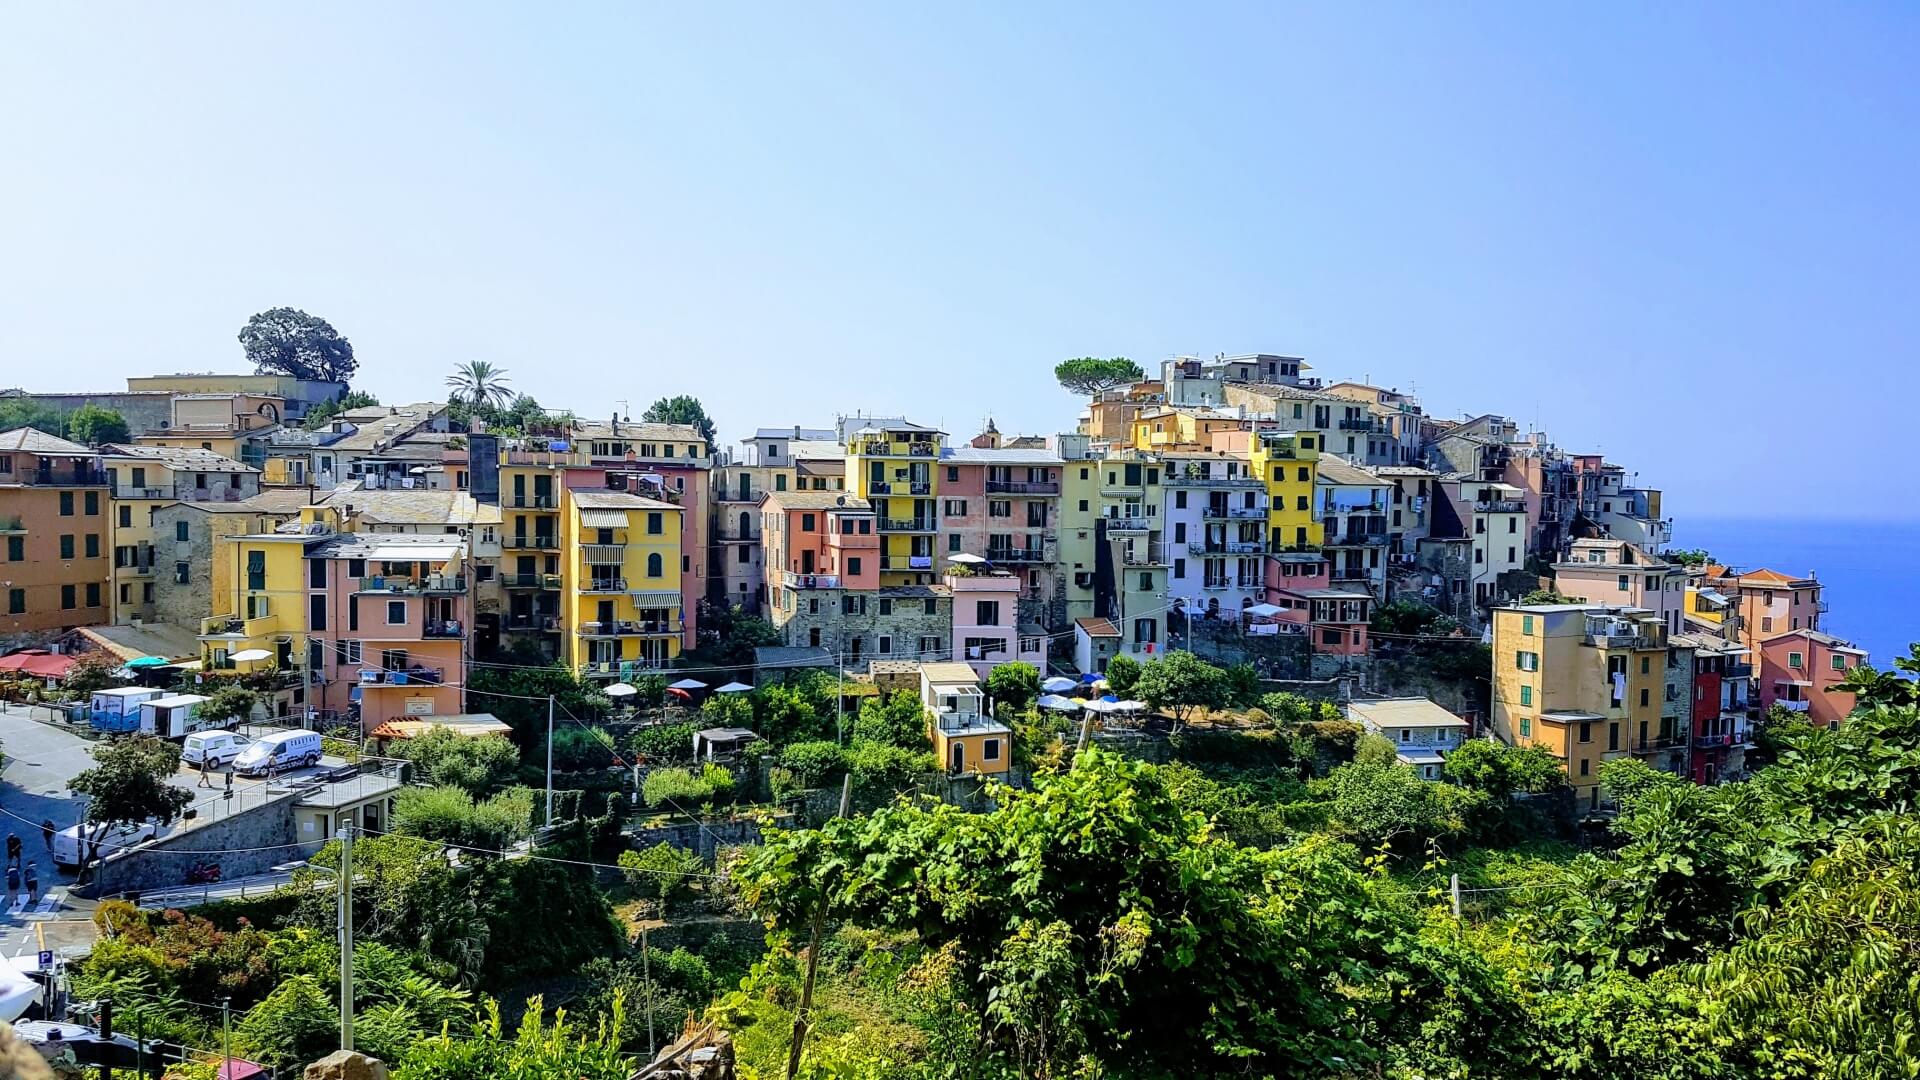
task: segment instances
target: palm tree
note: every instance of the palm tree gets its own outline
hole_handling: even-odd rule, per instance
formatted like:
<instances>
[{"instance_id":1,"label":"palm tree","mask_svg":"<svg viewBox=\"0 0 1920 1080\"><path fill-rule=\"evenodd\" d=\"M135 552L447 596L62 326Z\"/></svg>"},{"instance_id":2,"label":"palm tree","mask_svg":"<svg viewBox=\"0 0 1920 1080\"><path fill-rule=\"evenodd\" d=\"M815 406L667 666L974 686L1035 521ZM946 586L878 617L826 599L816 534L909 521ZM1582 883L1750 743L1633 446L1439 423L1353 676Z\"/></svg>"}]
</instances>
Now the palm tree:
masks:
<instances>
[{"instance_id":1,"label":"palm tree","mask_svg":"<svg viewBox=\"0 0 1920 1080\"><path fill-rule=\"evenodd\" d=\"M446 384L453 389L453 398L467 402L471 407L502 406L512 399L514 393L507 387L506 368L497 368L487 361L475 360L462 365L446 379Z\"/></svg>"}]
</instances>

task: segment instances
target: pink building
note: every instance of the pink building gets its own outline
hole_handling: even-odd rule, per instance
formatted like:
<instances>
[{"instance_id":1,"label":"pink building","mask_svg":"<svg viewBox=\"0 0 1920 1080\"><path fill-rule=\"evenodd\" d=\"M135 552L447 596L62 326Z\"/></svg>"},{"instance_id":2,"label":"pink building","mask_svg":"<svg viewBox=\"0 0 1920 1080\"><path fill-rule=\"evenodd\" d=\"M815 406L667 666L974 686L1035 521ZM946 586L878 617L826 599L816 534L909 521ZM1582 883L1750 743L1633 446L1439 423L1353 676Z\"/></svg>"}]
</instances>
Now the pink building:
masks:
<instances>
[{"instance_id":1,"label":"pink building","mask_svg":"<svg viewBox=\"0 0 1920 1080\"><path fill-rule=\"evenodd\" d=\"M1714 590L1733 599L1739 637L1748 648L1757 650L1764 641L1777 635L1802 630L1817 630L1828 605L1821 598L1823 586L1812 573L1802 577L1791 576L1765 568L1736 573L1719 566L1709 566L1704 573Z\"/></svg>"},{"instance_id":2,"label":"pink building","mask_svg":"<svg viewBox=\"0 0 1920 1080\"><path fill-rule=\"evenodd\" d=\"M964 576L950 572L944 580L952 593L952 638L957 660L964 660L982 680L999 664L1015 661L1029 663L1044 673L1046 669L1046 647L1044 633L1036 626L1022 632L1018 620L1019 579L1006 571L982 571Z\"/></svg>"},{"instance_id":3,"label":"pink building","mask_svg":"<svg viewBox=\"0 0 1920 1080\"><path fill-rule=\"evenodd\" d=\"M1843 720L1853 709L1855 702L1853 694L1832 692L1830 688L1841 682L1848 671L1865 663L1869 654L1845 641L1819 631L1804 629L1775 636L1761 642L1759 670L1757 680L1760 706L1763 713L1776 704L1806 714L1813 723L1823 726Z\"/></svg>"},{"instance_id":4,"label":"pink building","mask_svg":"<svg viewBox=\"0 0 1920 1080\"><path fill-rule=\"evenodd\" d=\"M1018 606L1027 622L1047 622L1051 605L1064 615L1065 583L1059 561L1058 534L1063 463L1059 456L1046 448L1007 448L963 446L943 448L938 466L939 532L935 552L936 565L954 554L971 554L990 560L997 569L1013 574L1018 580Z\"/></svg>"},{"instance_id":5,"label":"pink building","mask_svg":"<svg viewBox=\"0 0 1920 1080\"><path fill-rule=\"evenodd\" d=\"M1266 603L1280 610L1269 617L1280 624L1302 627L1316 653L1345 656L1364 655L1368 652L1372 594L1363 589L1332 587L1329 564L1319 553L1287 553L1268 556L1266 567Z\"/></svg>"},{"instance_id":6,"label":"pink building","mask_svg":"<svg viewBox=\"0 0 1920 1080\"><path fill-rule=\"evenodd\" d=\"M1571 542L1569 560L1554 565L1555 589L1579 602L1619 607L1635 607L1656 613L1670 634L1683 632L1686 603L1686 568L1663 561L1620 539L1584 539Z\"/></svg>"},{"instance_id":7,"label":"pink building","mask_svg":"<svg viewBox=\"0 0 1920 1080\"><path fill-rule=\"evenodd\" d=\"M309 665L318 681L316 705L343 714L357 704L362 732L369 732L388 720L460 714L471 628L471 604L465 567L466 540L446 535L346 533L306 551L307 583L312 591L308 617Z\"/></svg>"}]
</instances>

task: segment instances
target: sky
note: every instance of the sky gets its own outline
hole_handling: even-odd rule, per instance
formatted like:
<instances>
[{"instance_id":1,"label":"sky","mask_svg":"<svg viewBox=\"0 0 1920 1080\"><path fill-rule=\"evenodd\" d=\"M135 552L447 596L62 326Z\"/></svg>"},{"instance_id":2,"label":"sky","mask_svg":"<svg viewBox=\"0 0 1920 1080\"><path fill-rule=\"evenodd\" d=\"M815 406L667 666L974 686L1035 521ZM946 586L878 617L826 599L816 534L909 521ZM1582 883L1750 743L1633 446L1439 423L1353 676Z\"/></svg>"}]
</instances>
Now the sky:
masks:
<instances>
[{"instance_id":1,"label":"sky","mask_svg":"<svg viewBox=\"0 0 1920 1080\"><path fill-rule=\"evenodd\" d=\"M1413 389L1436 416L1500 412L1543 428L1570 450L1603 452L1666 492L1672 514L1864 518L1920 515L1920 470L1903 466L1915 357L1920 10L1908 5L1060 4L370 4L14 5L0 34L0 385L63 391L119 388L127 374L246 369L235 336L251 312L287 304L327 318L355 344L362 386L388 402L438 399L455 364L487 359L545 405L599 417L682 392L702 398L728 440L759 426L828 425L837 413L906 414L965 438L991 416L1003 432L1070 431L1079 404L1051 379L1066 357L1276 352L1306 356L1318 375Z\"/></svg>"}]
</instances>

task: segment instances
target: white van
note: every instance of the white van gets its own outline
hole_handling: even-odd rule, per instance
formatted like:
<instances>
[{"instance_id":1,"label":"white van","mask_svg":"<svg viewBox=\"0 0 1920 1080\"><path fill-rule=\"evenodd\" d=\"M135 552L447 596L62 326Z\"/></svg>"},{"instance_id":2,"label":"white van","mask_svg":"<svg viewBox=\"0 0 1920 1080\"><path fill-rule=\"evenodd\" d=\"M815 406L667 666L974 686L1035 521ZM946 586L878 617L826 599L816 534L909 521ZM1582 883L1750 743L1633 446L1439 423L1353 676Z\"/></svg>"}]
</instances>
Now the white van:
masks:
<instances>
[{"instance_id":1,"label":"white van","mask_svg":"<svg viewBox=\"0 0 1920 1080\"><path fill-rule=\"evenodd\" d=\"M97 854L103 858L153 837L157 831L157 823L149 820L139 824L122 825L109 830L97 839ZM90 834L93 826L78 824L57 832L53 841L53 861L60 866L78 867L81 863L82 832Z\"/></svg>"},{"instance_id":2,"label":"white van","mask_svg":"<svg viewBox=\"0 0 1920 1080\"><path fill-rule=\"evenodd\" d=\"M205 760L210 769L220 769L237 758L250 744L250 740L244 736L227 730L203 730L186 735L181 757L184 764L197 767Z\"/></svg>"},{"instance_id":3,"label":"white van","mask_svg":"<svg viewBox=\"0 0 1920 1080\"><path fill-rule=\"evenodd\" d=\"M312 766L320 761L323 752L321 735L310 731L280 731L259 737L240 751L233 761L235 770L243 775L254 776L279 772L298 767Z\"/></svg>"}]
</instances>

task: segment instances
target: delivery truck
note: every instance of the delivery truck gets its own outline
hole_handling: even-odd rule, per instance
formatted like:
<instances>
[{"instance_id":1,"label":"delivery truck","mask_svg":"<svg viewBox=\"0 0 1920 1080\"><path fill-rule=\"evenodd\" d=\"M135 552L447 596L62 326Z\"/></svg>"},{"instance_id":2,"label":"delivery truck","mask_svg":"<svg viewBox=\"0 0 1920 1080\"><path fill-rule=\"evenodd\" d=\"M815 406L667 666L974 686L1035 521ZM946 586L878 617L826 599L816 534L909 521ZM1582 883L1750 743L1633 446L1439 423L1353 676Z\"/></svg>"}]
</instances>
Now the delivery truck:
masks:
<instances>
[{"instance_id":1,"label":"delivery truck","mask_svg":"<svg viewBox=\"0 0 1920 1080\"><path fill-rule=\"evenodd\" d=\"M140 726L141 704L166 696L167 690L149 687L127 686L96 691L93 695L90 710L90 722L96 730L112 733L132 732Z\"/></svg>"},{"instance_id":2,"label":"delivery truck","mask_svg":"<svg viewBox=\"0 0 1920 1080\"><path fill-rule=\"evenodd\" d=\"M201 720L198 715L199 708L208 698L198 695L176 695L156 698L142 703L140 707L140 730L143 734L156 735L166 738L180 739L191 732L226 725Z\"/></svg>"}]
</instances>

